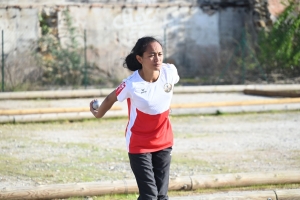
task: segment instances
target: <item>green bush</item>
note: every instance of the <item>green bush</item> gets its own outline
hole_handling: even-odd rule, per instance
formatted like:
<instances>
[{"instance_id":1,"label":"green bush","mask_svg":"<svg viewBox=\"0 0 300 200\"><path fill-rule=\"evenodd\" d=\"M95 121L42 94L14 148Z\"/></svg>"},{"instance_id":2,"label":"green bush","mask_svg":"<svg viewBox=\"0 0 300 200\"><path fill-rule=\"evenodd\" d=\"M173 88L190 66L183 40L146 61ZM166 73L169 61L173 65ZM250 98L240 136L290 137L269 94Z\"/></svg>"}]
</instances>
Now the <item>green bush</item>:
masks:
<instances>
[{"instance_id":1,"label":"green bush","mask_svg":"<svg viewBox=\"0 0 300 200\"><path fill-rule=\"evenodd\" d=\"M280 73L285 75L289 77L295 77L300 75L300 20L299 7L300 3L290 0L286 8L282 14L278 18L271 29L272 30L265 30L260 33L259 41L260 53L259 59L264 66L268 74L275 73Z\"/></svg>"},{"instance_id":2,"label":"green bush","mask_svg":"<svg viewBox=\"0 0 300 200\"><path fill-rule=\"evenodd\" d=\"M83 35L76 35L76 29L73 27L72 20L68 11L64 10L62 13L65 19L66 27L66 35L59 39L51 33L44 22L43 17L40 17L40 22L43 26L42 27L42 36L39 41L40 50L38 56L40 65L43 69L42 82L44 84L59 85L78 86L82 84L84 80L84 56L83 50L78 47L78 38L83 40ZM62 45L61 39L66 40Z\"/></svg>"}]
</instances>

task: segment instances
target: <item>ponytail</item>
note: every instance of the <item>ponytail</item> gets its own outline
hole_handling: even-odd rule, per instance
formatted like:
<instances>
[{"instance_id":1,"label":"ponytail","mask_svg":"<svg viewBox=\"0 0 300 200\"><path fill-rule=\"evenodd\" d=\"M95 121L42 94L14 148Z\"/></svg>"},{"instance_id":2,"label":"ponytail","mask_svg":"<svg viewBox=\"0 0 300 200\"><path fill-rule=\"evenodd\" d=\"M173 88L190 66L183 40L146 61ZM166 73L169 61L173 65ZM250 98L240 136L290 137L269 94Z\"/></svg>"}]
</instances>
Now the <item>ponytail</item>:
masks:
<instances>
[{"instance_id":1,"label":"ponytail","mask_svg":"<svg viewBox=\"0 0 300 200\"><path fill-rule=\"evenodd\" d=\"M142 67L142 66L136 58L136 54L135 56L133 52L132 52L125 58L125 62L124 60L123 66L127 68L131 71L135 71L143 68Z\"/></svg>"},{"instance_id":2,"label":"ponytail","mask_svg":"<svg viewBox=\"0 0 300 200\"><path fill-rule=\"evenodd\" d=\"M137 70L142 69L142 66L136 58L137 55L142 57L144 52L146 51L148 44L153 42L157 42L162 46L160 42L156 39L152 37L143 37L139 39L138 39L130 54L126 56L125 60L124 61L123 66L127 68L132 71L136 71Z\"/></svg>"}]
</instances>

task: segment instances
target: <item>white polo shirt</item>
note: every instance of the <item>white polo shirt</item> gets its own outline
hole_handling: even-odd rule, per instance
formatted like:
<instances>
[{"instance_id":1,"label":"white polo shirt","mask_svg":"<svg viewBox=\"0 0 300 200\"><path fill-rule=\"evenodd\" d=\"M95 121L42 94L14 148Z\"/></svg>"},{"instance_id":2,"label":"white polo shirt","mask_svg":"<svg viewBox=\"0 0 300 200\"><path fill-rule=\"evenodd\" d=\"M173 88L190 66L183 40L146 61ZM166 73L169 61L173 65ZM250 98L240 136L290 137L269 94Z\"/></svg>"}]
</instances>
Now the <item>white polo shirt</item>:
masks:
<instances>
[{"instance_id":1,"label":"white polo shirt","mask_svg":"<svg viewBox=\"0 0 300 200\"><path fill-rule=\"evenodd\" d=\"M129 153L144 153L157 151L173 146L173 134L169 116L170 105L173 94L173 90L174 86L179 80L178 72L175 66L171 64L167 64L163 63L157 81L151 83L143 80L137 71L136 71L121 83L116 89L117 99L121 102L127 99L129 120L125 131L127 149Z\"/></svg>"}]
</instances>

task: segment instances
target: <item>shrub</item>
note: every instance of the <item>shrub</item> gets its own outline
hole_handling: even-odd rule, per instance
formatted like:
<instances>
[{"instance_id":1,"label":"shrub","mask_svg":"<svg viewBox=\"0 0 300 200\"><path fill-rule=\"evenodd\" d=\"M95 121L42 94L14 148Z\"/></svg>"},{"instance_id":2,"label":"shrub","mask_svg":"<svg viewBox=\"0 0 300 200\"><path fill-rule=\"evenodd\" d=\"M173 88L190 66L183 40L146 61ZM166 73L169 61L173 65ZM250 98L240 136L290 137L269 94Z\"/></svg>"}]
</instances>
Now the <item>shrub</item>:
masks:
<instances>
[{"instance_id":1,"label":"shrub","mask_svg":"<svg viewBox=\"0 0 300 200\"><path fill-rule=\"evenodd\" d=\"M265 30L260 33L259 42L260 50L260 54L259 58L261 62L265 67L268 73L268 74L275 73L281 73L290 77L300 76L300 19L299 8L300 3L290 0L289 3L284 11L278 18L271 29L272 30L267 31Z\"/></svg>"}]
</instances>

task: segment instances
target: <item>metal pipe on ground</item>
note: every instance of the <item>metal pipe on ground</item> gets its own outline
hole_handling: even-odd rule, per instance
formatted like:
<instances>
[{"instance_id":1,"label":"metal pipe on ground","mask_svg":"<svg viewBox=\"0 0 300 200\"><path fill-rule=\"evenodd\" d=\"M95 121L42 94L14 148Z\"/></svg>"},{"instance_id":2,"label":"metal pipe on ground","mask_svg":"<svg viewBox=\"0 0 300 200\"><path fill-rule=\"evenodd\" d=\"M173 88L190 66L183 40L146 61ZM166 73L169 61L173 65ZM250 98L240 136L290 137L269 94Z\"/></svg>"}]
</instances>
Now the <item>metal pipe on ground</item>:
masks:
<instances>
[{"instance_id":1,"label":"metal pipe on ground","mask_svg":"<svg viewBox=\"0 0 300 200\"><path fill-rule=\"evenodd\" d=\"M67 184L45 185L27 187L9 188L2 189L0 192L0 199L10 200L21 199L45 199L64 198L80 196L93 196L111 194L119 194L136 193L138 190L135 180L125 180L121 181L94 182L84 183L71 183ZM170 179L169 190L191 190L211 188L232 187L242 187L255 185L278 184L295 184L300 183L300 171L283 171L285 172L261 173L244 173L226 174L204 175L181 177ZM282 195L286 200L288 196L291 199L300 199L300 189L289 192L282 190L277 195ZM269 191L265 191L265 196L271 195ZM258 193L255 197L260 197ZM274 196L269 198L275 199ZM263 199L261 198L252 198L255 199ZM260 193L264 193L262 190Z\"/></svg>"}]
</instances>

